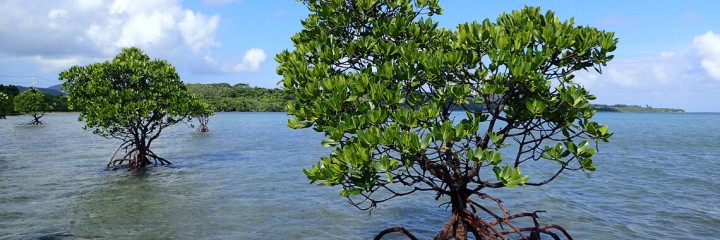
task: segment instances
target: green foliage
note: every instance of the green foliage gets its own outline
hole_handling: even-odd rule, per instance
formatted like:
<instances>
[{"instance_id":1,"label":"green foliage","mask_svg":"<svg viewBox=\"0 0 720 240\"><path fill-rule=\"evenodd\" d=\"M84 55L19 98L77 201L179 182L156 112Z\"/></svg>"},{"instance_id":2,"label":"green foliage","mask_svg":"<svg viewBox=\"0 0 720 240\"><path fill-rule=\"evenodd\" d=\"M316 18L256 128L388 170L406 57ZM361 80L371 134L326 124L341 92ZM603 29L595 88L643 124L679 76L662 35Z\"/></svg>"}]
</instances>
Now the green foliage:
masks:
<instances>
[{"instance_id":1,"label":"green foliage","mask_svg":"<svg viewBox=\"0 0 720 240\"><path fill-rule=\"evenodd\" d=\"M9 109L10 101L9 96L2 92L0 92L0 119L5 119L9 112L10 112Z\"/></svg>"},{"instance_id":2,"label":"green foliage","mask_svg":"<svg viewBox=\"0 0 720 240\"><path fill-rule=\"evenodd\" d=\"M1 116L14 115L19 114L15 111L14 104L14 99L18 94L19 96L20 92L17 86L11 85L6 86L1 84L0 85L0 93L1 93L7 97L4 101L0 101L0 114L5 113Z\"/></svg>"},{"instance_id":3,"label":"green foliage","mask_svg":"<svg viewBox=\"0 0 720 240\"><path fill-rule=\"evenodd\" d=\"M189 110L189 115L195 117L200 117L207 118L213 115L214 114L214 110L212 106L203 100L201 99L197 99L195 104L191 105L190 112Z\"/></svg>"},{"instance_id":4,"label":"green foliage","mask_svg":"<svg viewBox=\"0 0 720 240\"><path fill-rule=\"evenodd\" d=\"M244 112L251 111L251 112L284 111L283 105L290 97L281 89L270 89L255 87L250 87L246 84L237 84L233 86L226 83L217 83L215 84L187 84L188 90L211 105L215 111L223 112L234 111Z\"/></svg>"},{"instance_id":5,"label":"green foliage","mask_svg":"<svg viewBox=\"0 0 720 240\"><path fill-rule=\"evenodd\" d=\"M53 107L45 98L45 94L41 92L34 89L28 89L22 92L14 98L14 106L16 111L22 114L32 115L35 119L29 123L32 124L39 124L43 123L39 120L46 112L52 111Z\"/></svg>"},{"instance_id":6,"label":"green foliage","mask_svg":"<svg viewBox=\"0 0 720 240\"><path fill-rule=\"evenodd\" d=\"M140 151L138 166L144 166L146 162L144 156L153 140L157 138L163 129L176 123L189 120L200 108L201 102L189 93L172 65L163 60L152 60L138 48L125 48L111 61L95 63L83 67L74 66L67 70L60 73L60 80L66 81L61 88L66 92L71 106L82 106L84 109L78 119L86 122L86 128L92 129L94 133L107 137L117 138L127 142L132 142L133 146Z\"/></svg>"},{"instance_id":7,"label":"green foliage","mask_svg":"<svg viewBox=\"0 0 720 240\"><path fill-rule=\"evenodd\" d=\"M612 134L590 119L595 112L588 104L595 97L573 81L573 72L586 69L598 71L614 57L608 54L616 48L617 40L612 33L585 26L575 26L573 20L560 21L551 10L543 14L539 8L529 7L501 15L495 20L460 24L455 30L439 28L430 16L443 13L436 1L411 0L315 1L302 1L312 13L302 23L304 29L291 38L295 50L287 50L275 56L285 89L295 97L287 105L290 128L312 128L326 135L323 145L335 147L331 154L304 172L311 181L326 185L341 185L341 195L360 197L367 208L375 207L377 203L419 190L429 190L448 196L491 188L546 184L565 170L595 171L591 158L595 152L588 141L607 141ZM558 163L557 169L545 169L552 177L532 182L530 176L521 174L520 167L529 161L542 159ZM454 111L465 111L464 115L450 115ZM394 187L395 182L410 188ZM374 194L385 189L387 194Z\"/></svg>"}]
</instances>

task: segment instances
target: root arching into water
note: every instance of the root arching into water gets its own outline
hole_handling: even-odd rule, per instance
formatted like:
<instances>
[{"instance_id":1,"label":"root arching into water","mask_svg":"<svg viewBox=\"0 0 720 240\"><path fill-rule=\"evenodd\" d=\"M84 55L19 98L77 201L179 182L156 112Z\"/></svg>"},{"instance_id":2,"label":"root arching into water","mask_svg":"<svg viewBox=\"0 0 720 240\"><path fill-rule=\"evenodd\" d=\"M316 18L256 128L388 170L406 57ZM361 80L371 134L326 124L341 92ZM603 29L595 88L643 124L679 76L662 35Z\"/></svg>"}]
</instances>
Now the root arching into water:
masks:
<instances>
[{"instance_id":1,"label":"root arching into water","mask_svg":"<svg viewBox=\"0 0 720 240\"><path fill-rule=\"evenodd\" d=\"M137 169L153 164L157 165L159 163L162 165L168 165L173 164L165 158L160 157L149 149L145 149L139 148L134 144L130 141L126 141L114 152L109 161L107 165L108 169L112 166L117 166L122 165L126 160L128 163L128 167L130 170ZM117 158L118 154L121 150L125 150L126 153L121 157Z\"/></svg>"},{"instance_id":2,"label":"root arching into water","mask_svg":"<svg viewBox=\"0 0 720 240\"><path fill-rule=\"evenodd\" d=\"M440 240L451 239L463 240L468 239L468 234L472 234L475 239L501 239L505 240L510 239L537 240L549 237L555 240L566 239L571 240L573 239L567 231L560 226L552 224L541 226L538 222L538 213L545 211L538 211L511 215L500 199L494 197L483 193L476 193L482 199L488 199L493 202L499 207L501 214L497 214L483 205L469 199L466 199L470 209L466 209L454 210L451 216L440 232L434 239ZM392 233L400 233L412 240L419 239L403 227L394 227L383 230L375 236L374 240L380 240L386 235ZM531 226L519 227L517 221L523 219L532 219ZM488 215L493 219L489 221L480 217L478 213Z\"/></svg>"}]
</instances>

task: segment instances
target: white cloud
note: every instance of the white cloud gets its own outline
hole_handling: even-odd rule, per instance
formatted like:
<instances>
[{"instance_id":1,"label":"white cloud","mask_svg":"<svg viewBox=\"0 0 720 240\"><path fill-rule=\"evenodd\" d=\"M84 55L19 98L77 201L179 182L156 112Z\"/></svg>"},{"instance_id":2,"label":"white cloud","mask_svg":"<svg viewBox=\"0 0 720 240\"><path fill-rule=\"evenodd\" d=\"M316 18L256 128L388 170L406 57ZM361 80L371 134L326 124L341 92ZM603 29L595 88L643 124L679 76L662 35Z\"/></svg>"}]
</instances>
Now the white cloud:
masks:
<instances>
[{"instance_id":1,"label":"white cloud","mask_svg":"<svg viewBox=\"0 0 720 240\"><path fill-rule=\"evenodd\" d=\"M57 29L61 25L68 20L67 11L66 11L62 9L51 9L48 13L48 17L50 20L49 27L53 29Z\"/></svg>"},{"instance_id":2,"label":"white cloud","mask_svg":"<svg viewBox=\"0 0 720 240\"><path fill-rule=\"evenodd\" d=\"M214 37L220 18L218 15L214 15L208 18L200 14L196 14L190 10L186 10L184 18L178 25L180 31L182 35L184 42L190 46L196 52L203 48L216 47L221 45L215 41Z\"/></svg>"},{"instance_id":3,"label":"white cloud","mask_svg":"<svg viewBox=\"0 0 720 240\"><path fill-rule=\"evenodd\" d=\"M42 68L40 69L44 72L46 72L61 68L66 68L67 66L71 66L81 64L81 59L77 57L52 58L48 59L41 56L36 56L31 58L35 61L41 63Z\"/></svg>"},{"instance_id":4,"label":"white cloud","mask_svg":"<svg viewBox=\"0 0 720 240\"><path fill-rule=\"evenodd\" d=\"M711 31L709 31L704 34L700 36L695 37L693 41L693 47L701 57L700 64L708 73L711 76L716 80L720 80L720 36Z\"/></svg>"},{"instance_id":5,"label":"white cloud","mask_svg":"<svg viewBox=\"0 0 720 240\"><path fill-rule=\"evenodd\" d=\"M93 10L102 6L103 3L102 0L76 0L75 3L76 7L77 5L78 10L85 11L89 10Z\"/></svg>"},{"instance_id":6,"label":"white cloud","mask_svg":"<svg viewBox=\"0 0 720 240\"><path fill-rule=\"evenodd\" d=\"M145 0L141 1L121 0L106 1L96 0L64 0L45 2L14 0L0 1L3 13L0 17L0 36L13 36L0 38L0 60L14 59L36 59L36 63L42 68L48 67L61 69L66 68L62 63L75 63L79 60L82 65L91 60L106 59L116 55L122 47L139 46L154 58L194 58L193 54L201 55L221 45L216 39L216 33L220 20L220 15L207 16L203 14L183 7L180 0Z\"/></svg>"},{"instance_id":7,"label":"white cloud","mask_svg":"<svg viewBox=\"0 0 720 240\"><path fill-rule=\"evenodd\" d=\"M256 71L259 69L260 63L266 60L266 54L262 49L254 48L246 52L243 58L243 62L234 66L231 70L235 72Z\"/></svg>"}]
</instances>

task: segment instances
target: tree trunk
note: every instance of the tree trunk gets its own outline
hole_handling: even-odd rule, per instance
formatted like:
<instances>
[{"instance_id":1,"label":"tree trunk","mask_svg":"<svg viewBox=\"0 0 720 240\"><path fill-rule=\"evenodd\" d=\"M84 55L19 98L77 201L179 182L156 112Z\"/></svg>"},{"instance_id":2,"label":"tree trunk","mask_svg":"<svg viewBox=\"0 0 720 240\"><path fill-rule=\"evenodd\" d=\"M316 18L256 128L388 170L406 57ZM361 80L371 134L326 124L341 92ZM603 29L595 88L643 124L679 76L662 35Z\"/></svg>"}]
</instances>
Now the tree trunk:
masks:
<instances>
[{"instance_id":1,"label":"tree trunk","mask_svg":"<svg viewBox=\"0 0 720 240\"><path fill-rule=\"evenodd\" d=\"M144 142L141 142L136 144L137 149L138 153L137 158L137 163L136 163L138 168L143 168L151 164L150 160L148 158L148 149L145 145Z\"/></svg>"},{"instance_id":2,"label":"tree trunk","mask_svg":"<svg viewBox=\"0 0 720 240\"><path fill-rule=\"evenodd\" d=\"M202 123L201 123L197 130L199 132L208 132L209 130L209 129L206 124Z\"/></svg>"},{"instance_id":3,"label":"tree trunk","mask_svg":"<svg viewBox=\"0 0 720 240\"><path fill-rule=\"evenodd\" d=\"M35 125L43 124L42 123L42 121L40 121L40 118L45 115L43 114L39 114L41 115L36 114L32 114L32 115L34 119L30 124Z\"/></svg>"},{"instance_id":4,"label":"tree trunk","mask_svg":"<svg viewBox=\"0 0 720 240\"><path fill-rule=\"evenodd\" d=\"M466 208L468 204L469 191L464 186L460 187L452 187L450 193L450 201L452 212L451 217L436 238L436 239L441 240L449 239L453 238L459 240L466 240L468 235L468 231L471 227L466 223L465 219L468 219Z\"/></svg>"}]
</instances>

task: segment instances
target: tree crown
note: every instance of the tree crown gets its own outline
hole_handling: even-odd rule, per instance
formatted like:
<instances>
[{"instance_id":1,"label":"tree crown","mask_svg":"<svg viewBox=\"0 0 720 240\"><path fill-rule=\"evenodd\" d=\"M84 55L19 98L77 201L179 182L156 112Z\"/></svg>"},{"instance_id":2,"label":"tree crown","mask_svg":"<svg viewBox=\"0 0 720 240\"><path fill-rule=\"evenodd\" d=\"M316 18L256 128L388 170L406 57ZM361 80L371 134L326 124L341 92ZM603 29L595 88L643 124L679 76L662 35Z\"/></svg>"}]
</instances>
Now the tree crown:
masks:
<instances>
[{"instance_id":1,"label":"tree crown","mask_svg":"<svg viewBox=\"0 0 720 240\"><path fill-rule=\"evenodd\" d=\"M14 106L16 111L25 114L30 114L32 115L41 114L52 110L53 106L46 101L43 93L35 89L30 88L22 92L14 98Z\"/></svg>"},{"instance_id":2,"label":"tree crown","mask_svg":"<svg viewBox=\"0 0 720 240\"><path fill-rule=\"evenodd\" d=\"M71 106L81 106L85 108L80 115L79 120L85 120L87 128L91 128L95 133L108 137L125 138L129 133L129 126L143 127L145 135L151 133L180 121L189 120L191 111L198 102L196 98L188 93L186 88L172 65L163 60L152 60L137 47L125 48L113 60L82 66L74 66L60 74L60 79L65 81L61 89L68 92L68 98Z\"/></svg>"}]
</instances>

